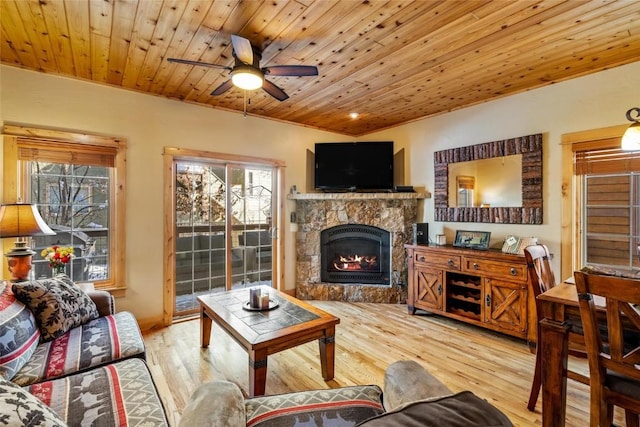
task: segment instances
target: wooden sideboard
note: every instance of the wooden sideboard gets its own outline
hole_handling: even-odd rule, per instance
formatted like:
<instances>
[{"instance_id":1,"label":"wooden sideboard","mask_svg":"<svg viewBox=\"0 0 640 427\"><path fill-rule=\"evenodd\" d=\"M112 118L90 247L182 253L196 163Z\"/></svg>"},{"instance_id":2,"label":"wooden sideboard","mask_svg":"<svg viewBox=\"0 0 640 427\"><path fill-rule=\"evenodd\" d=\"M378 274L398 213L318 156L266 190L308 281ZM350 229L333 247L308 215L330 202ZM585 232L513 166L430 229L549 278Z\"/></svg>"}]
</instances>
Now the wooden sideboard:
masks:
<instances>
[{"instance_id":1,"label":"wooden sideboard","mask_svg":"<svg viewBox=\"0 0 640 427\"><path fill-rule=\"evenodd\" d=\"M415 314L416 310L420 309L521 338L527 339L531 344L536 341L536 323L535 304L530 291L526 261L524 256L503 253L498 250L479 250L465 249L449 246L405 245L408 256L408 309L410 314Z\"/></svg>"}]
</instances>

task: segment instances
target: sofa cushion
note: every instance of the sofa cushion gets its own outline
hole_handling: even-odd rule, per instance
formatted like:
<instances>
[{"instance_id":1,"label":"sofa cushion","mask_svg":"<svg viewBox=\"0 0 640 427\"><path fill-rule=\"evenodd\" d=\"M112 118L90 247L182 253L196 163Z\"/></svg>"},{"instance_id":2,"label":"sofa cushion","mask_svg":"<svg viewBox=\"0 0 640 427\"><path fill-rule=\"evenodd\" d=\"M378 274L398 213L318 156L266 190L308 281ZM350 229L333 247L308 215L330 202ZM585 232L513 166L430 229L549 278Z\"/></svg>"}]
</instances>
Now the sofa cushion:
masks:
<instances>
[{"instance_id":1,"label":"sofa cushion","mask_svg":"<svg viewBox=\"0 0 640 427\"><path fill-rule=\"evenodd\" d=\"M32 385L26 389L57 413L68 425L116 426L164 426L168 425L160 399L146 364L140 359L129 359L66 377Z\"/></svg>"},{"instance_id":2,"label":"sofa cushion","mask_svg":"<svg viewBox=\"0 0 640 427\"><path fill-rule=\"evenodd\" d=\"M85 292L73 283L69 277L64 274L58 274L54 278L32 281L20 282L13 285L13 292L18 299L30 308L34 315L41 333L41 341L49 341L61 336L71 329L99 316L96 305Z\"/></svg>"},{"instance_id":3,"label":"sofa cushion","mask_svg":"<svg viewBox=\"0 0 640 427\"><path fill-rule=\"evenodd\" d=\"M25 365L36 349L40 337L40 333L36 325L35 319L31 311L21 302L16 299L8 286L0 284L0 376L8 380L12 379L19 370Z\"/></svg>"},{"instance_id":4,"label":"sofa cushion","mask_svg":"<svg viewBox=\"0 0 640 427\"><path fill-rule=\"evenodd\" d=\"M0 378L0 425L13 426L21 426L62 427L66 425L64 421L53 411L41 401L20 387L9 381Z\"/></svg>"},{"instance_id":5,"label":"sofa cushion","mask_svg":"<svg viewBox=\"0 0 640 427\"><path fill-rule=\"evenodd\" d=\"M423 400L410 403L394 411L388 412L357 425L364 427L394 427L398 426L409 427L465 427L472 426L495 427L514 426L504 414L485 400L478 397L469 391L465 391L453 395L431 399Z\"/></svg>"},{"instance_id":6,"label":"sofa cushion","mask_svg":"<svg viewBox=\"0 0 640 427\"><path fill-rule=\"evenodd\" d=\"M95 319L86 324L71 330L66 334L52 341L39 344L33 355L25 365L14 377L12 381L23 386L50 379L60 377L108 363L131 357L145 358L145 351L144 342L135 318L130 312L120 312L113 315Z\"/></svg>"},{"instance_id":7,"label":"sofa cushion","mask_svg":"<svg viewBox=\"0 0 640 427\"><path fill-rule=\"evenodd\" d=\"M251 398L245 401L247 427L256 426L313 425L351 426L382 413L383 409L381 401L382 390L376 385L369 385L300 392Z\"/></svg>"}]
</instances>

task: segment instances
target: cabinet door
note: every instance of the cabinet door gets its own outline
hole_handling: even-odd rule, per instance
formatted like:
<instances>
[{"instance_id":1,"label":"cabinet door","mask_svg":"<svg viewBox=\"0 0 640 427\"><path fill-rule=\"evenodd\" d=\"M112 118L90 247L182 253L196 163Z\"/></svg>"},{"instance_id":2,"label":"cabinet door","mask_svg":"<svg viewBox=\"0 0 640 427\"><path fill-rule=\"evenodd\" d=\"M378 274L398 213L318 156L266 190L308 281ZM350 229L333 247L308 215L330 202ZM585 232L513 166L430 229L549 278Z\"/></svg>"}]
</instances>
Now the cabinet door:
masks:
<instances>
[{"instance_id":1,"label":"cabinet door","mask_svg":"<svg viewBox=\"0 0 640 427\"><path fill-rule=\"evenodd\" d=\"M526 285L504 281L499 279L485 278L484 283L485 294L484 321L505 330L523 333L526 332L527 318L527 290Z\"/></svg>"},{"instance_id":2,"label":"cabinet door","mask_svg":"<svg viewBox=\"0 0 640 427\"><path fill-rule=\"evenodd\" d=\"M443 310L443 272L442 270L425 267L414 268L414 273L413 282L415 287L414 294L414 306L418 308L425 309Z\"/></svg>"}]
</instances>

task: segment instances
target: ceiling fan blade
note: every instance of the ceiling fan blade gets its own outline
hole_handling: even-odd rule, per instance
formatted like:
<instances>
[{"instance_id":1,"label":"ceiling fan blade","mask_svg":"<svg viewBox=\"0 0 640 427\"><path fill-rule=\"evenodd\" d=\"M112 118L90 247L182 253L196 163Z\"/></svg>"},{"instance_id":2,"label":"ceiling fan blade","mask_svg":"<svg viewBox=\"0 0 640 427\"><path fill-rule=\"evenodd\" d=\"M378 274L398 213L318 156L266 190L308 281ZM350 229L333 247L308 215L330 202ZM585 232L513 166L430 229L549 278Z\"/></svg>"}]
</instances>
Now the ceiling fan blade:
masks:
<instances>
[{"instance_id":1,"label":"ceiling fan blade","mask_svg":"<svg viewBox=\"0 0 640 427\"><path fill-rule=\"evenodd\" d=\"M317 67L313 66L293 65L282 65L280 66L274 66L266 67L262 69L266 75L277 76L318 76L318 71Z\"/></svg>"},{"instance_id":2,"label":"ceiling fan blade","mask_svg":"<svg viewBox=\"0 0 640 427\"><path fill-rule=\"evenodd\" d=\"M211 95L214 96L220 95L224 93L234 86L232 80L228 80L224 82L211 92Z\"/></svg>"},{"instance_id":3,"label":"ceiling fan blade","mask_svg":"<svg viewBox=\"0 0 640 427\"><path fill-rule=\"evenodd\" d=\"M235 35L231 35L232 44L235 55L238 59L248 65L253 65L254 61L254 56L253 49L251 45L250 41L245 38Z\"/></svg>"},{"instance_id":4,"label":"ceiling fan blade","mask_svg":"<svg viewBox=\"0 0 640 427\"><path fill-rule=\"evenodd\" d=\"M175 58L167 58L168 62L184 64L197 66L201 66L213 68L217 68L230 70L232 69L231 67L217 64L206 63L204 62L187 60L183 59Z\"/></svg>"},{"instance_id":5,"label":"ceiling fan blade","mask_svg":"<svg viewBox=\"0 0 640 427\"><path fill-rule=\"evenodd\" d=\"M264 91L275 98L280 101L284 101L290 97L280 88L271 82L265 79L262 87Z\"/></svg>"}]
</instances>

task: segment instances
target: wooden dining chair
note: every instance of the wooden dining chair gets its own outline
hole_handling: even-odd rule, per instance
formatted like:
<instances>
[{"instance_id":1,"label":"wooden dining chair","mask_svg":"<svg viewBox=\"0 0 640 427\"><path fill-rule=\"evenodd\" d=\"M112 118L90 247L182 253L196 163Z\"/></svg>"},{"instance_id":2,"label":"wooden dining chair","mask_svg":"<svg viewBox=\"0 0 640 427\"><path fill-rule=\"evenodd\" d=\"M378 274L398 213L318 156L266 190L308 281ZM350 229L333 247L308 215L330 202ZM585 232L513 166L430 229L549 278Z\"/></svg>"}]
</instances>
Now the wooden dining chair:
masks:
<instances>
[{"instance_id":1,"label":"wooden dining chair","mask_svg":"<svg viewBox=\"0 0 640 427\"><path fill-rule=\"evenodd\" d=\"M613 406L624 408L627 427L638 427L640 423L639 417L640 411L640 313L636 306L640 304L640 280L602 275L588 274L578 271L574 273L588 356L591 382L590 391L590 426L610 427L613 419ZM594 297L603 297L606 310L606 329L601 326L605 316L597 312Z\"/></svg>"},{"instance_id":2,"label":"wooden dining chair","mask_svg":"<svg viewBox=\"0 0 640 427\"><path fill-rule=\"evenodd\" d=\"M543 316L542 314L541 303L537 298L540 294L550 289L556 285L555 275L551 266L548 248L544 245L533 245L525 248L524 252L527 263L528 273L531 285L531 291L535 300L537 333L537 337L538 343L541 335L539 321ZM539 395L541 387L542 351L540 351L540 345L536 345L536 356L533 381L527 406L529 411L534 411ZM570 334L568 351L570 355L581 358L587 358L587 354L581 337L576 334ZM573 371L567 370L567 377L571 379L585 384L589 384L589 377Z\"/></svg>"}]
</instances>

